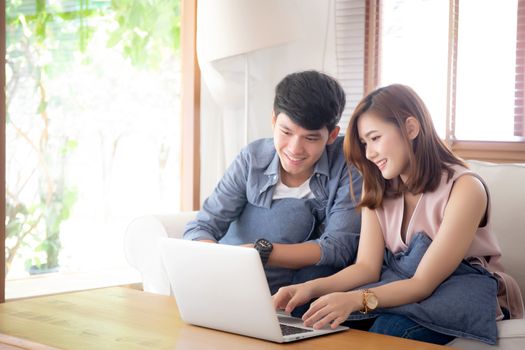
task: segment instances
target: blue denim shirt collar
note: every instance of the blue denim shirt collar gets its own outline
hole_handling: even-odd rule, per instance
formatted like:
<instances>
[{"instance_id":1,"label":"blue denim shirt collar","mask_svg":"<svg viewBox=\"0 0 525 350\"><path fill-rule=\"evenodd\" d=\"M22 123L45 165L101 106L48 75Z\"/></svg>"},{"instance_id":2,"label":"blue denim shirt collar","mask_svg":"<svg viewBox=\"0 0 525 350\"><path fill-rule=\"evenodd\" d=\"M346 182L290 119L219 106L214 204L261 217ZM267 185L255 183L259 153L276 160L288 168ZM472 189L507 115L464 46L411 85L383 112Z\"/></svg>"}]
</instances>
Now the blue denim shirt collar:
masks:
<instances>
[{"instance_id":1,"label":"blue denim shirt collar","mask_svg":"<svg viewBox=\"0 0 525 350\"><path fill-rule=\"evenodd\" d=\"M316 164L314 168L314 174L320 174L328 177L329 175L329 162L326 147L321 157Z\"/></svg>"},{"instance_id":2,"label":"blue denim shirt collar","mask_svg":"<svg viewBox=\"0 0 525 350\"><path fill-rule=\"evenodd\" d=\"M279 174L280 160L279 156L277 152L276 151L272 160L269 164L267 168L265 169L264 174L270 177L274 175L278 175Z\"/></svg>"}]
</instances>

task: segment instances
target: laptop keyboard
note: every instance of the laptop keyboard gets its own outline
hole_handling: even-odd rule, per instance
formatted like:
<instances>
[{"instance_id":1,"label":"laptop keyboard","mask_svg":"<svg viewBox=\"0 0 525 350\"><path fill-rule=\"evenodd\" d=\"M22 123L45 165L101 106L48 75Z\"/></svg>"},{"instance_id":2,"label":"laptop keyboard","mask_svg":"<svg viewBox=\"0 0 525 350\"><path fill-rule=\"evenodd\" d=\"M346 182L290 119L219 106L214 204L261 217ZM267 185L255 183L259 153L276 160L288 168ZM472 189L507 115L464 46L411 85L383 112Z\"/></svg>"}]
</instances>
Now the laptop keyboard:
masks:
<instances>
[{"instance_id":1,"label":"laptop keyboard","mask_svg":"<svg viewBox=\"0 0 525 350\"><path fill-rule=\"evenodd\" d=\"M301 333L312 332L312 330L293 326L284 324L280 324L281 329L282 333L285 337L287 335L297 334Z\"/></svg>"}]
</instances>

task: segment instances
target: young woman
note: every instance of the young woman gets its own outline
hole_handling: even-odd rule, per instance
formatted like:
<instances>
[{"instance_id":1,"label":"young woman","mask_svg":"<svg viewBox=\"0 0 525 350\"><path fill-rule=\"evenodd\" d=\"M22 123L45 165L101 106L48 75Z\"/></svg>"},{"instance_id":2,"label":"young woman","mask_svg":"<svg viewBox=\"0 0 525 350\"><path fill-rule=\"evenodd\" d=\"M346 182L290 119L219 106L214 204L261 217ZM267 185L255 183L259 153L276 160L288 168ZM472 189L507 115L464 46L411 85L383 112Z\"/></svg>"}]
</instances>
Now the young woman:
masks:
<instances>
[{"instance_id":1,"label":"young woman","mask_svg":"<svg viewBox=\"0 0 525 350\"><path fill-rule=\"evenodd\" d=\"M391 85L372 92L357 105L346 132L344 151L348 162L356 165L363 176L363 192L360 204L362 211L361 235L356 262L333 276L281 288L274 296L275 307L290 312L296 307L317 298L303 316L305 325L320 328L330 324L333 328L349 319L350 326L365 325L369 331L441 344L445 344L455 337L466 337L494 344L497 337L496 319L523 317L523 306L519 288L513 279L502 272L500 248L495 237L490 231L490 205L487 187L478 175L468 170L464 162L455 156L438 137L427 109L417 94L411 88L401 85Z\"/></svg>"}]
</instances>

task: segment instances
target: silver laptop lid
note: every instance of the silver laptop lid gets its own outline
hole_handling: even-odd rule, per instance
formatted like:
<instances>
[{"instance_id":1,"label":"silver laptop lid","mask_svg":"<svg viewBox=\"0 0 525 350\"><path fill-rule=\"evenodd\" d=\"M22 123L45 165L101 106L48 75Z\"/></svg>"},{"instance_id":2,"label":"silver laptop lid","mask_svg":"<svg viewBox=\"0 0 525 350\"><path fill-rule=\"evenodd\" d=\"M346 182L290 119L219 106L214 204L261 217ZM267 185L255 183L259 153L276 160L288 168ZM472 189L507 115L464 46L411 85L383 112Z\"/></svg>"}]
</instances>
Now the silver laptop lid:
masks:
<instances>
[{"instance_id":1,"label":"silver laptop lid","mask_svg":"<svg viewBox=\"0 0 525 350\"><path fill-rule=\"evenodd\" d=\"M242 247L165 238L159 238L159 244L162 258L179 310L181 317L185 322L196 325L278 342L282 342L283 338L273 305L270 292L259 255L255 249Z\"/></svg>"}]
</instances>

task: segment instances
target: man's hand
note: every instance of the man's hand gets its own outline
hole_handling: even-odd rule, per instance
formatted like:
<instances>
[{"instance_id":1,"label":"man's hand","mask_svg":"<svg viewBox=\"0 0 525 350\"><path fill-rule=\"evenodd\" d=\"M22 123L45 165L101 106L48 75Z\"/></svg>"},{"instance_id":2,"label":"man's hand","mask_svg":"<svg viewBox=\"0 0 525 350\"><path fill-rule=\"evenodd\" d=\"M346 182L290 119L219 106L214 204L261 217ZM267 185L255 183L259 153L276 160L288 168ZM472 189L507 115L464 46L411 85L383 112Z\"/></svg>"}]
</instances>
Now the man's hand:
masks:
<instances>
[{"instance_id":1,"label":"man's hand","mask_svg":"<svg viewBox=\"0 0 525 350\"><path fill-rule=\"evenodd\" d=\"M305 326L312 327L315 329L320 329L329 324L332 329L334 329L347 319L350 313L361 309L362 304L357 292L337 292L324 295L312 303L308 311L302 316Z\"/></svg>"},{"instance_id":2,"label":"man's hand","mask_svg":"<svg viewBox=\"0 0 525 350\"><path fill-rule=\"evenodd\" d=\"M296 307L309 302L313 298L311 289L307 283L301 283L303 284L289 285L291 286L281 287L273 296L273 304L275 309L283 310L287 313L291 313Z\"/></svg>"},{"instance_id":3,"label":"man's hand","mask_svg":"<svg viewBox=\"0 0 525 350\"><path fill-rule=\"evenodd\" d=\"M252 243L246 243L248 244L244 244L240 245L241 247L254 248L254 244Z\"/></svg>"},{"instance_id":4,"label":"man's hand","mask_svg":"<svg viewBox=\"0 0 525 350\"><path fill-rule=\"evenodd\" d=\"M218 243L218 242L214 240L204 239L202 240L198 240L199 242L212 243Z\"/></svg>"}]
</instances>

